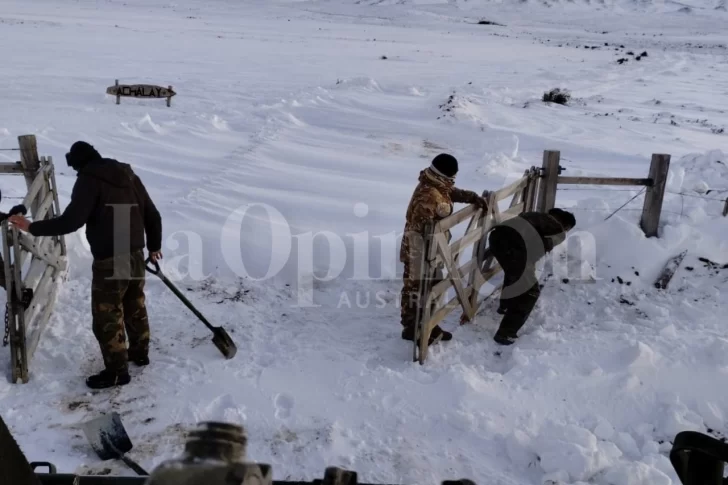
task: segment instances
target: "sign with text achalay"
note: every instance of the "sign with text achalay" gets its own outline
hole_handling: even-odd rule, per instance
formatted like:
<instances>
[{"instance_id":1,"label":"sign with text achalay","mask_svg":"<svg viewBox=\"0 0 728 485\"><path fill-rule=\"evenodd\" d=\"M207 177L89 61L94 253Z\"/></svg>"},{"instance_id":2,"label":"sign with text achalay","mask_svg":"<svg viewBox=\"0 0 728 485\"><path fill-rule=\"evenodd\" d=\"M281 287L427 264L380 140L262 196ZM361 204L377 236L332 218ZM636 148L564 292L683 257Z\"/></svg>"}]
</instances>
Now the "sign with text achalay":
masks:
<instances>
[{"instance_id":1,"label":"sign with text achalay","mask_svg":"<svg viewBox=\"0 0 728 485\"><path fill-rule=\"evenodd\" d=\"M171 104L171 98L176 95L176 93L171 86L165 87L148 84L134 84L132 85L120 84L117 79L115 85L107 88L106 93L117 97L117 104L120 104L120 99L122 96L126 97L145 98L166 98L168 108Z\"/></svg>"}]
</instances>

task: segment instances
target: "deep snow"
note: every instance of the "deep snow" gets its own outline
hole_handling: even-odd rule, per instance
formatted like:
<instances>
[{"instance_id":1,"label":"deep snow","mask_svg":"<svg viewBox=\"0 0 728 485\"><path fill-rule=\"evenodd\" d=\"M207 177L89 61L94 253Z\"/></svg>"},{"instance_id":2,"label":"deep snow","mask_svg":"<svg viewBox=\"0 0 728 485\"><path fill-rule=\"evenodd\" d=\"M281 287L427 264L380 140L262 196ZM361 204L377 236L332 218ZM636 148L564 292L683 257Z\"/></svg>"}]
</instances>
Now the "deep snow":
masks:
<instances>
[{"instance_id":1,"label":"deep snow","mask_svg":"<svg viewBox=\"0 0 728 485\"><path fill-rule=\"evenodd\" d=\"M92 142L104 154L133 164L164 216L165 267L209 319L229 330L240 347L235 361L224 361L212 346L209 334L157 279L148 279L148 305L153 334L152 366L133 370L133 383L119 390L90 393L82 380L102 365L90 327L90 257L81 231L68 237L72 265L51 323L32 364L29 385L0 383L0 412L31 459L52 461L63 471L129 474L122 464L98 462L81 434L78 423L112 409L120 412L136 446L132 453L147 469L180 452L184 429L205 418L242 422L250 432L249 458L273 464L275 478L319 479L328 464L354 468L364 482L427 483L462 477L493 484L590 483L599 485L678 484L667 457L673 435L686 428L726 435L728 352L725 291L728 286L728 220L720 215L728 190L726 16L718 2L691 2L692 12L673 2L570 3L422 2L79 2L68 4L3 0L0 6L1 39L0 148L16 148L17 135L36 133L41 154L54 156L63 206L75 181L62 156L77 138ZM425 367L410 362L411 346L399 339L397 250L406 206L419 172L440 151L452 152L462 163L457 185L474 190L497 189L540 161L544 149L560 149L567 175L646 176L651 153L671 153L673 162L659 239L645 239L638 227L642 196L605 220L640 190L574 187L559 192L556 204L573 208L579 222L573 243L556 251L554 261L569 252L571 269L545 266L543 298L516 346L502 350L491 341L498 322L493 301L484 305L475 324L457 327L458 311L444 324L456 333L453 341L432 350ZM168 109L163 100L115 100L103 93L116 80L171 85L179 92ZM651 287L664 262L684 249L690 251L667 291ZM0 177L5 211L25 193L22 178ZM540 103L541 93L556 86L571 89L575 100L567 107ZM8 349L0 349L0 369L7 373ZM271 224L262 204L281 216ZM483 17L504 26L475 25ZM2 161L15 160L13 152L0 151Z\"/></svg>"}]
</instances>

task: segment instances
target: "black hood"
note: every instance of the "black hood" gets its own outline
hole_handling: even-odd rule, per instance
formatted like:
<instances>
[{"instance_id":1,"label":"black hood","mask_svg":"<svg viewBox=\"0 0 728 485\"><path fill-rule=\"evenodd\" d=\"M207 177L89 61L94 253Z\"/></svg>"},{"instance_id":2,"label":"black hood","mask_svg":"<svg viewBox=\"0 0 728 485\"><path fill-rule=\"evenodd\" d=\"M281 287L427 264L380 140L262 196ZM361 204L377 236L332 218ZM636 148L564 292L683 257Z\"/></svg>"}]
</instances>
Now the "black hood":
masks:
<instances>
[{"instance_id":1,"label":"black hood","mask_svg":"<svg viewBox=\"0 0 728 485\"><path fill-rule=\"evenodd\" d=\"M128 187L132 186L134 172L129 164L122 163L115 160L102 158L91 162L83 166L79 172L79 176L84 175L92 177L117 187Z\"/></svg>"},{"instance_id":2,"label":"black hood","mask_svg":"<svg viewBox=\"0 0 728 485\"><path fill-rule=\"evenodd\" d=\"M98 151L91 145L83 141L76 141L71 147L69 151L66 155L67 164L71 167L78 171L82 169L87 164L101 159L102 158Z\"/></svg>"}]
</instances>

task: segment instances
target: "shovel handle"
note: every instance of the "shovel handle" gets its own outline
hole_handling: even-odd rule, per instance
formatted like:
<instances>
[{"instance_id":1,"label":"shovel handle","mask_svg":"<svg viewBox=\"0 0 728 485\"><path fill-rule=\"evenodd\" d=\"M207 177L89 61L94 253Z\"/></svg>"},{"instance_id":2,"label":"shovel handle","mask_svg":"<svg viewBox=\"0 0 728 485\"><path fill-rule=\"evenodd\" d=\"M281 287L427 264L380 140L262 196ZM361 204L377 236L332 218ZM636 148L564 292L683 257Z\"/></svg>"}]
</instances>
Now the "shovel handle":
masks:
<instances>
[{"instance_id":1,"label":"shovel handle","mask_svg":"<svg viewBox=\"0 0 728 485\"><path fill-rule=\"evenodd\" d=\"M157 262L152 262L150 257L146 259L146 269L151 273L158 276L173 293L184 303L186 307L196 315L200 321L212 331L214 332L216 329L194 306L179 290L161 271ZM153 270L149 265L150 261L155 267Z\"/></svg>"},{"instance_id":2,"label":"shovel handle","mask_svg":"<svg viewBox=\"0 0 728 485\"><path fill-rule=\"evenodd\" d=\"M139 465L133 460L125 456L126 455L121 455L120 458L125 464L140 476L149 476L149 473Z\"/></svg>"},{"instance_id":3,"label":"shovel handle","mask_svg":"<svg viewBox=\"0 0 728 485\"><path fill-rule=\"evenodd\" d=\"M161 271L159 264L155 261L151 261L151 257L148 257L145 262L147 271L155 275L158 275ZM150 261L154 266L154 268L150 267Z\"/></svg>"}]
</instances>

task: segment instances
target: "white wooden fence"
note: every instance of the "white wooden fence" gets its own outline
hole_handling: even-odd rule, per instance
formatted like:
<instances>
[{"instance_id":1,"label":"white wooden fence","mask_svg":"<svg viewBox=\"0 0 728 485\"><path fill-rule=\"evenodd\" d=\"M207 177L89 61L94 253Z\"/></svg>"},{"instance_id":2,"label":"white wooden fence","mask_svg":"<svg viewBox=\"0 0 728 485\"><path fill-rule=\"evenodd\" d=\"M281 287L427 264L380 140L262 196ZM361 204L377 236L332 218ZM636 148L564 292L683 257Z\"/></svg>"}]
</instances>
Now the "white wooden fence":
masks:
<instances>
[{"instance_id":1,"label":"white wooden fence","mask_svg":"<svg viewBox=\"0 0 728 485\"><path fill-rule=\"evenodd\" d=\"M7 297L5 333L11 352L11 381L15 384L19 378L26 384L29 380L29 363L38 344L43 331L48 323L61 282L65 277L67 265L67 254L64 237L34 237L9 225L7 220L2 223L2 249ZM53 162L50 157L38 157L36 140L33 135L19 136L21 162L0 164L0 173L24 175L28 191L23 202L33 220L37 221L57 217L60 212ZM26 309L22 301L32 289L32 295Z\"/></svg>"}]
</instances>

